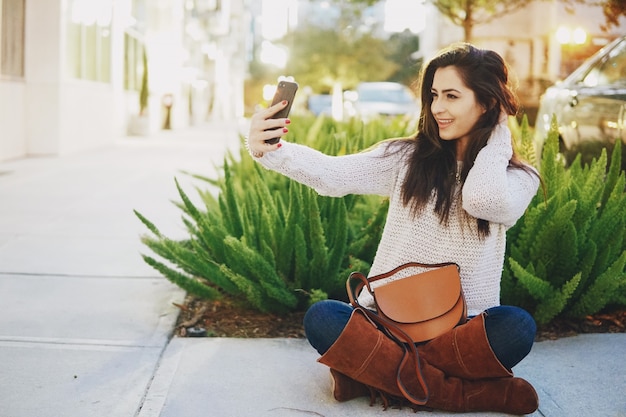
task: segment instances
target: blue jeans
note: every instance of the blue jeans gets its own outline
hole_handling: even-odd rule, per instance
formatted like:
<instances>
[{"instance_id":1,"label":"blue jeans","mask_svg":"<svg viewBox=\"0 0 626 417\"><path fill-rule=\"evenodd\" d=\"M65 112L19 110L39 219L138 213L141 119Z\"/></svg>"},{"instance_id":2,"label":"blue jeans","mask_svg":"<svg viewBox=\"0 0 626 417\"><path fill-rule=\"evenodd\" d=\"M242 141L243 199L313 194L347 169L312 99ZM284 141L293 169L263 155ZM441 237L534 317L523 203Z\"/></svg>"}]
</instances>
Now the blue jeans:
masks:
<instances>
[{"instance_id":1,"label":"blue jeans","mask_svg":"<svg viewBox=\"0 0 626 417\"><path fill-rule=\"evenodd\" d=\"M532 347L536 331L536 323L530 314L521 308L512 306L498 306L486 310L485 325L488 340L498 360L508 369L512 368L528 355ZM329 349L343 331L353 311L353 307L346 303L334 300L325 300L313 304L304 316L304 329L309 343L322 355Z\"/></svg>"}]
</instances>

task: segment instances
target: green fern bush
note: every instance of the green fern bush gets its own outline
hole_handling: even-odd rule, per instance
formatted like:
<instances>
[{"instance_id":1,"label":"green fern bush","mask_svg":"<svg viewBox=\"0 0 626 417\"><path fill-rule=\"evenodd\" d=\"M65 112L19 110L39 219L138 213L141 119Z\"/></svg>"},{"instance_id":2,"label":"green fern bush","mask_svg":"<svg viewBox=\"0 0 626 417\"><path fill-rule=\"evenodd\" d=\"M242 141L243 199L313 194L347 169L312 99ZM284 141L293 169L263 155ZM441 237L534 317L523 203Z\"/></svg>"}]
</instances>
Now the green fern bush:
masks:
<instances>
[{"instance_id":1,"label":"green fern bush","mask_svg":"<svg viewBox=\"0 0 626 417\"><path fill-rule=\"evenodd\" d=\"M227 154L223 166L223 175L216 179L193 175L218 189L217 196L207 190L196 188L203 205L198 208L176 181L181 202L176 203L183 213L183 220L189 235L188 239L175 241L162 234L157 227L139 212L134 212L151 233L143 236L142 241L156 256L142 255L144 260L168 279L189 293L204 298L220 298L224 293L245 302L259 311L281 313L305 309L311 302L329 297L345 299L345 280L352 270L369 270L381 233L388 206L386 200L376 196L348 196L341 198L321 197L313 190L274 172L265 169L251 159L242 145L238 155ZM399 121L377 121L366 124L356 121L338 123L323 117L294 119L290 129L290 140L307 144L333 155L357 152L384 138L407 135L407 125Z\"/></svg>"},{"instance_id":2,"label":"green fern bush","mask_svg":"<svg viewBox=\"0 0 626 417\"><path fill-rule=\"evenodd\" d=\"M607 306L626 306L626 208L625 175L621 168L621 145L617 143L607 170L606 149L599 158L588 165L582 166L580 155L569 168L565 167L558 153L558 131L554 120L542 152L540 171L545 184L545 193L540 189L523 217L508 232L506 259L502 282L502 303L519 305L531 312L539 324L544 324L559 316L580 318L598 312ZM533 156L527 124L520 131L527 155Z\"/></svg>"},{"instance_id":3,"label":"green fern bush","mask_svg":"<svg viewBox=\"0 0 626 417\"><path fill-rule=\"evenodd\" d=\"M207 189L196 188L201 204L196 206L176 181L181 201L175 204L181 209L189 237L179 241L170 239L139 212L134 212L151 233L142 236L142 241L154 254L142 256L146 262L188 293L204 298L218 298L227 293L259 310L280 313L304 309L312 302L329 297L345 299L345 279L354 269L367 273L374 256L388 209L387 200L374 196L321 197L310 189L256 164L242 148L237 155L227 154L223 164L223 174L217 178L195 177L206 182ZM541 154L540 169L546 190L540 189L523 217L508 232L506 258L502 282L502 303L523 306L543 325L558 316L581 317L615 305L626 306L626 215L625 174L620 169L621 146L617 144L609 165L606 154L584 167L578 159L567 169L558 154L558 134L554 123ZM321 117L295 119L290 128L290 140L308 145L334 155L352 153L366 148L383 138L405 136L410 127L399 120L381 120L366 124L356 121L340 123ZM523 158L538 166L536 154L526 117L519 126L510 119L517 149Z\"/></svg>"}]
</instances>

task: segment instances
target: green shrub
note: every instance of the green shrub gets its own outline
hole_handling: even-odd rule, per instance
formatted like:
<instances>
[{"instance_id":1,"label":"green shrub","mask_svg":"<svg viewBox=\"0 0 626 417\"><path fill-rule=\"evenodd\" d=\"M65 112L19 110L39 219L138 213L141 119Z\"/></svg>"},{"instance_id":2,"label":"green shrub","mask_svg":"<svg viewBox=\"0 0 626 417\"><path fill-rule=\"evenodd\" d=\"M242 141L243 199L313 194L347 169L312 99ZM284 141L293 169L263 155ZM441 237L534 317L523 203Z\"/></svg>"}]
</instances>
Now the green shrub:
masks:
<instances>
[{"instance_id":1,"label":"green shrub","mask_svg":"<svg viewBox=\"0 0 626 417\"><path fill-rule=\"evenodd\" d=\"M558 132L555 121L543 148L540 171L545 183L545 195L541 189L531 203L525 215L508 232L506 259L502 282L502 303L520 305L529 311L540 324L548 323L557 316L580 317L595 313L610 305L626 305L626 200L624 172L620 170L621 156L621 147L618 142L607 170L607 155L605 150L599 158L588 165L582 166L580 155L569 168L565 167L558 153Z\"/></svg>"},{"instance_id":2,"label":"green shrub","mask_svg":"<svg viewBox=\"0 0 626 417\"><path fill-rule=\"evenodd\" d=\"M197 189L204 207L196 207L176 181L181 201L177 205L182 211L189 238L182 241L175 241L164 236L155 225L137 211L134 212L152 234L142 236L142 242L161 259L143 254L144 260L167 278L189 293L205 298L216 298L226 294L246 302L258 310L279 313L305 309L310 303L327 297L346 299L345 280L352 270L369 270L382 230L388 206L385 199L378 196L348 196L341 198L322 197L311 189L274 172L265 169L251 159L242 145L238 157L227 153L223 166L223 176L217 179L193 175L218 189L217 196L207 190ZM290 140L310 145L326 153L336 155L359 151L384 138L407 135L407 125L399 121L377 121L366 124L355 121L340 123L322 117L315 119L295 119L290 128Z\"/></svg>"},{"instance_id":3,"label":"green shrub","mask_svg":"<svg viewBox=\"0 0 626 417\"><path fill-rule=\"evenodd\" d=\"M142 241L156 256L142 255L146 262L187 292L205 298L215 298L228 294L249 304L259 310L279 313L305 309L310 303L327 297L345 299L345 281L351 270L368 271L378 244L387 213L388 201L376 196L321 197L310 189L262 167L245 154L243 145L238 155L227 154L223 166L223 174L214 179L193 175L207 183L207 189L196 188L203 206L196 207L176 182L181 199L178 204L189 234L189 239L174 241L161 234L156 226L138 212L135 213L151 233L142 237ZM509 230L502 284L502 303L526 308L541 325L559 316L581 317L614 305L626 306L626 214L625 175L620 169L621 146L617 144L609 166L606 154L584 167L578 159L567 169L558 153L558 135L554 124L542 151L540 171L545 183L545 192L540 188L523 217ZM352 153L368 147L381 139L407 135L408 125L397 120L381 120L366 124L355 121L340 123L322 117L315 119L295 118L290 128L290 140L309 145L333 156ZM524 118L520 126L512 125L517 149L524 158L536 165L535 151L527 122ZM217 194L207 190L217 188Z\"/></svg>"}]
</instances>

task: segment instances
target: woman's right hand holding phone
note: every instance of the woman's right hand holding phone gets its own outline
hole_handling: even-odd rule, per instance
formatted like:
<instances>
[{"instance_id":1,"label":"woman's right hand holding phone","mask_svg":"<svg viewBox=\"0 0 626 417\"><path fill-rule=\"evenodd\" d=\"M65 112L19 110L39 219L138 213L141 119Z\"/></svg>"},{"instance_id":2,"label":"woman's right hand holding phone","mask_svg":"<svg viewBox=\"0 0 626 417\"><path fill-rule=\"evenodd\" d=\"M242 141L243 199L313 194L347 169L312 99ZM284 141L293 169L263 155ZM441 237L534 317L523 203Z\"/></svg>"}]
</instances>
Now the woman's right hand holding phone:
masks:
<instances>
[{"instance_id":1,"label":"woman's right hand holding phone","mask_svg":"<svg viewBox=\"0 0 626 417\"><path fill-rule=\"evenodd\" d=\"M288 118L271 119L274 114L283 109L289 104L285 100L255 113L251 118L249 133L246 140L246 145L249 151L252 156L258 158L262 157L264 153L275 151L282 146L279 140L274 143L266 142L277 138L279 139L289 132L286 126L291 122Z\"/></svg>"}]
</instances>

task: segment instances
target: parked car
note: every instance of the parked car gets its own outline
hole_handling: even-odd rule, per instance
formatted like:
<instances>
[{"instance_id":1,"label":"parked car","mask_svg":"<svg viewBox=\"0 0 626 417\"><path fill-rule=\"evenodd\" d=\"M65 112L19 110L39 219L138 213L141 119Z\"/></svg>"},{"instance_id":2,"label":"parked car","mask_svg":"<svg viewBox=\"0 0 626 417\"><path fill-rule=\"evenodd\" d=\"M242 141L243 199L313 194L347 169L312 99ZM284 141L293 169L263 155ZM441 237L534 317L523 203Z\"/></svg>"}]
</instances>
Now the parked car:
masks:
<instances>
[{"instance_id":1,"label":"parked car","mask_svg":"<svg viewBox=\"0 0 626 417\"><path fill-rule=\"evenodd\" d=\"M378 116L404 116L412 119L419 117L419 106L418 101L410 89L406 86L402 84L394 82L363 82L357 85L354 103L354 109L356 114L365 119Z\"/></svg>"},{"instance_id":2,"label":"parked car","mask_svg":"<svg viewBox=\"0 0 626 417\"><path fill-rule=\"evenodd\" d=\"M556 115L560 138L560 149L569 163L580 152L584 162L589 162L593 158L598 156L604 147L611 152L617 140L626 145L626 36L622 36L604 47L586 61L562 81L555 84L547 89L540 99L539 109L535 125L536 141L541 144L547 136L553 114ZM622 167L626 167L626 150L622 150Z\"/></svg>"},{"instance_id":3,"label":"parked car","mask_svg":"<svg viewBox=\"0 0 626 417\"><path fill-rule=\"evenodd\" d=\"M307 105L309 110L316 116L323 115L332 115L332 96L328 94L316 94L308 97Z\"/></svg>"}]
</instances>

